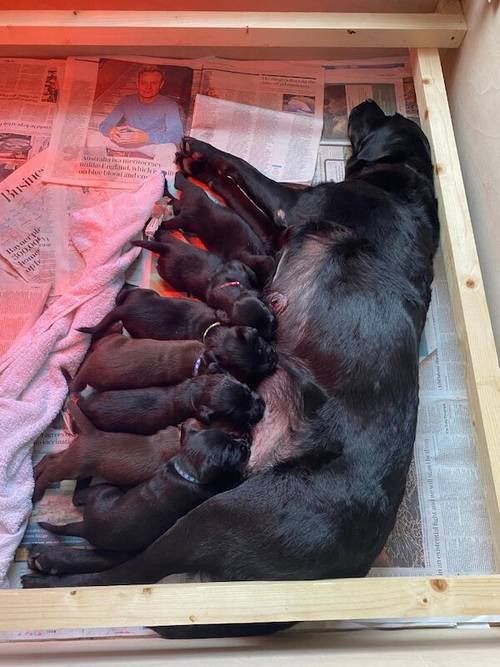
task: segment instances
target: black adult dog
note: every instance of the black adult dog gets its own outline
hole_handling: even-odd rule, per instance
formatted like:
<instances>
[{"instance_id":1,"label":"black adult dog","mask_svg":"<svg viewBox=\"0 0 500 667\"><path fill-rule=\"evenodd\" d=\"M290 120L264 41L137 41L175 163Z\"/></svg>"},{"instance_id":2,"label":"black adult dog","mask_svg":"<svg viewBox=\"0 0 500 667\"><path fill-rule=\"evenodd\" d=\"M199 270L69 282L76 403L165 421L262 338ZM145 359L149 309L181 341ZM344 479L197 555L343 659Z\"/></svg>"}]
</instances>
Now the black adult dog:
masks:
<instances>
[{"instance_id":1,"label":"black adult dog","mask_svg":"<svg viewBox=\"0 0 500 667\"><path fill-rule=\"evenodd\" d=\"M429 144L416 124L398 115L387 117L373 101L366 101L353 110L348 124L353 151L344 182L295 191L271 181L243 161L194 139L184 139L184 154L204 161L239 184L264 212L288 225L288 235L271 289L275 295L279 311L278 349L304 365L327 397L322 405L306 405L300 370L294 375L281 368L259 387L267 405L265 417L255 430L248 477L239 487L212 498L181 519L141 554L107 571L57 577L38 573L24 578L24 586L73 586L153 582L170 573L202 571L215 580L309 579L364 576L383 547L394 524L413 451L418 403L418 344L425 321L433 275L432 260L438 241L438 223ZM42 571L57 568L59 554L47 550ZM66 572L86 571L75 551L71 566L63 559ZM286 387L287 402L278 399Z\"/></svg>"}]
</instances>

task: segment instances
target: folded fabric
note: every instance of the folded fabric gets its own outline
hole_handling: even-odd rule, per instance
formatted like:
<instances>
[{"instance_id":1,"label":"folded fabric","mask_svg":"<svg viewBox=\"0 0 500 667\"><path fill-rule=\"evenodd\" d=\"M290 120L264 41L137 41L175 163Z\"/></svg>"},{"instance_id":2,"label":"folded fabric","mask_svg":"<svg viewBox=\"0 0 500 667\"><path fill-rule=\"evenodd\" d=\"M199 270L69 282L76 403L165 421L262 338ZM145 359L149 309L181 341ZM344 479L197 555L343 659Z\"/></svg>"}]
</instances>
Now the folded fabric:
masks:
<instances>
[{"instance_id":1,"label":"folded fabric","mask_svg":"<svg viewBox=\"0 0 500 667\"><path fill-rule=\"evenodd\" d=\"M89 346L89 337L76 331L77 327L94 325L112 308L116 295L123 283L125 272L141 251L138 247L127 248L127 243L137 235L149 217L154 203L163 193L164 179L162 174L158 173L145 182L137 192L123 194L92 208L76 212L70 220L69 236L85 262L85 269L75 277L75 284L43 313L30 330L16 342L0 360L0 586L4 585L5 575L23 535L32 506L31 499L34 484L31 458L33 441L46 429L59 413L67 394L67 383L61 369L65 369L71 374L76 372Z\"/></svg>"}]
</instances>

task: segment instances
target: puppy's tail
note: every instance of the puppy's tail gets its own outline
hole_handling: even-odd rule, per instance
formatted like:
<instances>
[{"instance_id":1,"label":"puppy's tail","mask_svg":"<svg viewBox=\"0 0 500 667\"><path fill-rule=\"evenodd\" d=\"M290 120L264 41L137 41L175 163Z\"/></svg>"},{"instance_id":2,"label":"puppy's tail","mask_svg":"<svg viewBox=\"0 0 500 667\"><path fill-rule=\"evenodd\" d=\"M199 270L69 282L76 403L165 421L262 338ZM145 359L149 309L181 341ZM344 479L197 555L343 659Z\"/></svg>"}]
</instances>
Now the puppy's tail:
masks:
<instances>
[{"instance_id":1,"label":"puppy's tail","mask_svg":"<svg viewBox=\"0 0 500 667\"><path fill-rule=\"evenodd\" d=\"M84 522L80 521L81 522L75 522L62 525L57 525L46 522L39 522L38 525L42 528L54 534L61 535L70 536L85 537Z\"/></svg>"},{"instance_id":2,"label":"puppy's tail","mask_svg":"<svg viewBox=\"0 0 500 667\"><path fill-rule=\"evenodd\" d=\"M135 241L132 241L132 245L144 248L153 252L155 252L162 256L170 253L170 247L166 244L155 241L148 241L139 240Z\"/></svg>"},{"instance_id":3,"label":"puppy's tail","mask_svg":"<svg viewBox=\"0 0 500 667\"><path fill-rule=\"evenodd\" d=\"M118 308L115 308L109 313L96 325L92 327L80 327L76 329L83 333L91 334L94 336L99 335L103 333L109 329L112 325L121 320L122 311Z\"/></svg>"},{"instance_id":4,"label":"puppy's tail","mask_svg":"<svg viewBox=\"0 0 500 667\"><path fill-rule=\"evenodd\" d=\"M81 435L85 435L93 433L97 430L91 421L82 411L74 395L69 403L68 412L76 432Z\"/></svg>"}]
</instances>

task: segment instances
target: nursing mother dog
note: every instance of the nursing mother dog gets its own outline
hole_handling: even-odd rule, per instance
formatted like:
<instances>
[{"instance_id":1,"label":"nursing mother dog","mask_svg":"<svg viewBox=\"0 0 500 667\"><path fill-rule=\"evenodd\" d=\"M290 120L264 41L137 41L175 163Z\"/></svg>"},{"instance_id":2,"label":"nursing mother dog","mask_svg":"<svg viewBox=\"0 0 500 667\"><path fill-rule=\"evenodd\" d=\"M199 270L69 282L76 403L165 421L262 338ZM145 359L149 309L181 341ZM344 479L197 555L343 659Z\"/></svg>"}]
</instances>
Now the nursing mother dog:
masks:
<instances>
[{"instance_id":1,"label":"nursing mother dog","mask_svg":"<svg viewBox=\"0 0 500 667\"><path fill-rule=\"evenodd\" d=\"M183 517L143 552L108 571L85 573L85 551L36 545L36 572L23 578L27 587L154 583L170 573L201 572L214 580L271 580L364 577L383 547L394 524L413 451L418 405L418 348L431 293L433 255L438 243L438 221L429 144L416 124L398 115L388 116L370 99L352 110L349 121L349 135L353 151L344 182L324 184L298 191L271 181L242 160L192 138L183 139L183 167L188 174L193 161L205 161L210 168L231 177L270 218L286 228L277 274L266 291L278 314L279 370L258 387L267 405L265 416L255 429L247 477L240 486L213 497Z\"/></svg>"}]
</instances>

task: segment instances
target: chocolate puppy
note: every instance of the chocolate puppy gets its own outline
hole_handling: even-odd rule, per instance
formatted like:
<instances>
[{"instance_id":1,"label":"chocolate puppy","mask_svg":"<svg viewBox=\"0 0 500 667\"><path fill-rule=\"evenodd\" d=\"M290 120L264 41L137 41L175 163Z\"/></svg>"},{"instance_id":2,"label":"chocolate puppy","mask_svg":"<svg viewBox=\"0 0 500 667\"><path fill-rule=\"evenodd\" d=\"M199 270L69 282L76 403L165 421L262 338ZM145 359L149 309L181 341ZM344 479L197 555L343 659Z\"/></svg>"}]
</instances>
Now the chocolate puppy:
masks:
<instances>
[{"instance_id":1,"label":"chocolate puppy","mask_svg":"<svg viewBox=\"0 0 500 667\"><path fill-rule=\"evenodd\" d=\"M118 294L117 306L94 327L81 327L80 331L94 335L106 329L111 323L122 320L129 333L136 338L145 338L161 340L187 338L193 338L201 340L211 354L206 356L206 362L217 361L238 379L253 385L276 369L276 354L273 348L260 337L255 328L240 326L222 326L221 320L227 321L227 315L222 311L215 311L204 304L186 299L161 298L155 291L135 288ZM182 318L188 313L193 314L202 312L202 316L197 318L198 324L183 325Z\"/></svg>"},{"instance_id":2,"label":"chocolate puppy","mask_svg":"<svg viewBox=\"0 0 500 667\"><path fill-rule=\"evenodd\" d=\"M218 204L209 197L203 189L188 181L181 172L177 172L175 180L175 187L183 192L180 202L180 213L161 225L161 230L172 230L181 228L186 231L197 235L208 249L226 259L244 258L245 255L267 255L266 246L249 225L236 213L227 207Z\"/></svg>"},{"instance_id":3,"label":"chocolate puppy","mask_svg":"<svg viewBox=\"0 0 500 667\"><path fill-rule=\"evenodd\" d=\"M203 303L189 299L164 298L151 289L133 288L121 291L116 300L116 307L102 319L100 323L92 327L82 327L77 330L85 333L98 334L117 321L121 321L130 335L135 338L148 338L162 340L192 340L201 339L208 328L216 322L228 323L228 318L223 311L217 312Z\"/></svg>"},{"instance_id":4,"label":"chocolate puppy","mask_svg":"<svg viewBox=\"0 0 500 667\"><path fill-rule=\"evenodd\" d=\"M202 429L192 423L182 427L180 451L167 463L163 463L151 479L125 492L110 484L98 484L82 491L80 500L84 504L83 521L59 526L44 522L38 524L43 528L59 535L75 535L85 538L93 545L101 549L122 551L142 551L179 519L195 507L214 495L237 485L241 480L243 468L248 459L250 450L248 438L236 438L219 429Z\"/></svg>"},{"instance_id":5,"label":"chocolate puppy","mask_svg":"<svg viewBox=\"0 0 500 667\"><path fill-rule=\"evenodd\" d=\"M107 431L135 433L147 435L152 434L169 425L177 424L195 415L201 422L208 423L211 419L219 417L235 423L243 428L260 420L264 411L264 400L247 386L239 382L230 375L220 374L208 374L199 376L170 387L153 387L120 391L110 391L94 394L86 398L81 397L77 400L79 406L97 428Z\"/></svg>"},{"instance_id":6,"label":"chocolate puppy","mask_svg":"<svg viewBox=\"0 0 500 667\"><path fill-rule=\"evenodd\" d=\"M98 430L84 414L75 402L71 400L68 409L78 434L66 450L56 453L47 455L34 467L35 487L33 497L33 502L39 501L48 486L55 482L68 479L78 479L95 476L102 478L113 484L121 486L133 486L147 480L153 476L160 465L168 460L177 453L179 448L180 432L177 427L169 427L150 436L135 435L127 433L111 433Z\"/></svg>"},{"instance_id":7,"label":"chocolate puppy","mask_svg":"<svg viewBox=\"0 0 500 667\"><path fill-rule=\"evenodd\" d=\"M232 324L255 327L266 340L272 339L276 329L276 318L256 288L258 281L253 271L241 261L233 260L223 263L216 256L169 236L173 242L162 243L147 241L136 241L132 243L159 253L158 270L159 275L175 288L183 290L203 300L212 308L223 309ZM262 257L264 259L274 263L271 257Z\"/></svg>"},{"instance_id":8,"label":"chocolate puppy","mask_svg":"<svg viewBox=\"0 0 500 667\"><path fill-rule=\"evenodd\" d=\"M99 391L118 389L126 389L176 384L198 373L201 368L209 365L204 358L206 348L201 342L192 340L182 341L163 341L151 339L134 339L118 334L112 334L101 339L97 342L82 364L70 385L70 392L80 392L88 385Z\"/></svg>"}]
</instances>

